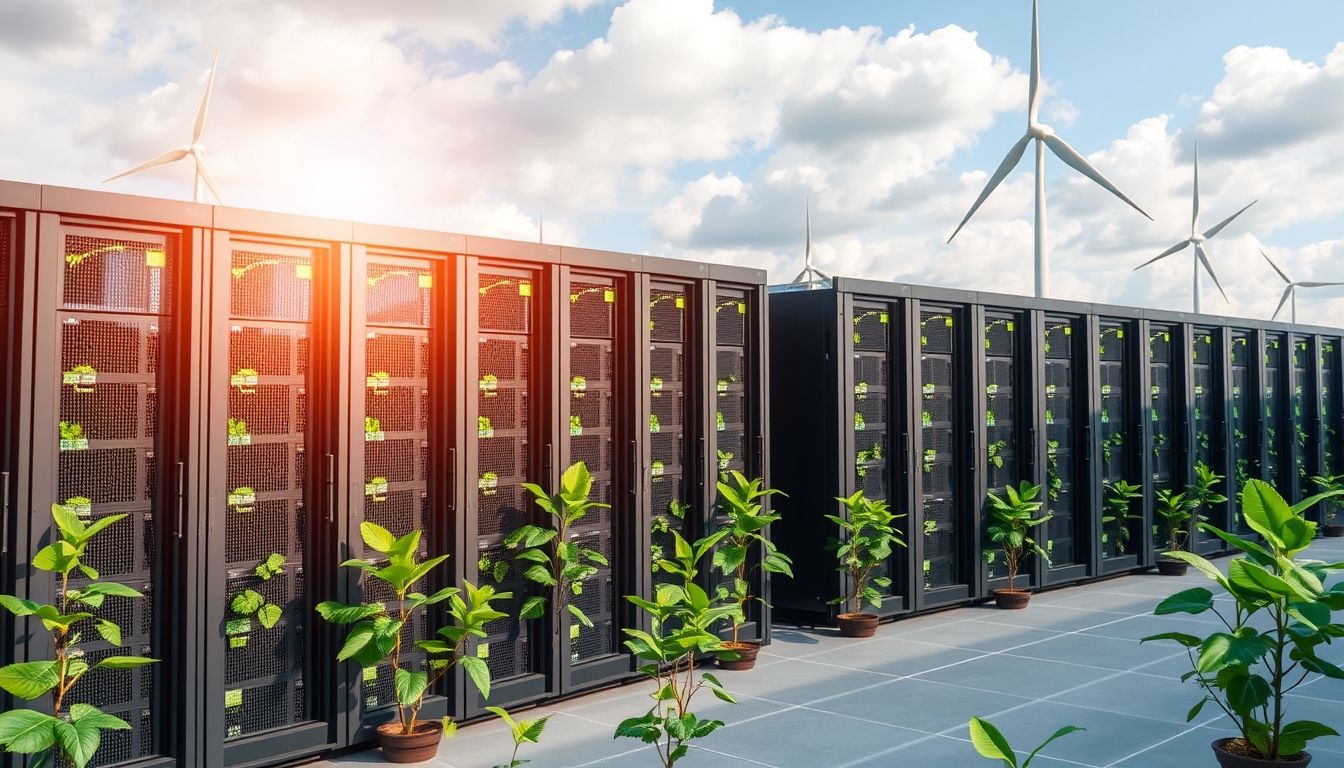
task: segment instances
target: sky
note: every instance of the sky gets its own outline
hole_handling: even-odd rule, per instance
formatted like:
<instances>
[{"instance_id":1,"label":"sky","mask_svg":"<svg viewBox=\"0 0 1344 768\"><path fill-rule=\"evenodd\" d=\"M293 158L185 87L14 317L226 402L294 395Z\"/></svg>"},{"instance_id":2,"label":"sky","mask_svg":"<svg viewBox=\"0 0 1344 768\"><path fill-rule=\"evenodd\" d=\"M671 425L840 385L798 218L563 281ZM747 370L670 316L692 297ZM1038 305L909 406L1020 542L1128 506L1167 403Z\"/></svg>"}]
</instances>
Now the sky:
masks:
<instances>
[{"instance_id":1,"label":"sky","mask_svg":"<svg viewBox=\"0 0 1344 768\"><path fill-rule=\"evenodd\" d=\"M227 205L532 240L544 215L546 242L768 268L772 283L788 282L802 268L805 205L811 208L814 262L830 274L1007 293L1032 293L1033 166L1030 154L949 245L946 241L1026 124L1031 6L1029 0L848 0L842 3L750 0L0 0L0 178L189 200L193 190L189 160L103 184L104 179L188 142L216 52L220 63L202 143ZM1205 278L1202 304L1209 313L1268 319L1285 286L1259 253L1265 251L1296 281L1344 281L1344 3L1328 0L1273 3L1244 0L1128 0L1122 3L1041 1L1041 46L1046 92L1041 118L1154 218L1150 221L1052 157L1047 162L1052 297L1189 311L1193 260L1189 250L1136 272L1134 268L1190 235L1193 158L1198 143L1203 230L1257 201L1206 246L1229 301ZM1344 288L1301 291L1298 321L1344 326Z\"/></svg>"}]
</instances>

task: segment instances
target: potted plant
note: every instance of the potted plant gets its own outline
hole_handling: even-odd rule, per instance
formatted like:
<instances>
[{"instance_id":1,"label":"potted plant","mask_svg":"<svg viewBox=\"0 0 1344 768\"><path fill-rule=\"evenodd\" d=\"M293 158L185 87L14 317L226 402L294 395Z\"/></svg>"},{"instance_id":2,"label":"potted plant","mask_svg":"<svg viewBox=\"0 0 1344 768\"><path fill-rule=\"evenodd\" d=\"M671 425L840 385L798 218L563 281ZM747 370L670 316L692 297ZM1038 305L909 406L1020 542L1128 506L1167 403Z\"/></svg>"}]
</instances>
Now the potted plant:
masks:
<instances>
[{"instance_id":1,"label":"potted plant","mask_svg":"<svg viewBox=\"0 0 1344 768\"><path fill-rule=\"evenodd\" d=\"M1227 502L1229 498L1214 490L1216 486L1224 480L1225 476L1218 473L1201 461L1197 461L1194 468L1196 477L1194 482L1186 485L1186 495L1193 506L1191 510L1196 529L1201 520L1200 509Z\"/></svg>"},{"instance_id":2,"label":"potted plant","mask_svg":"<svg viewBox=\"0 0 1344 768\"><path fill-rule=\"evenodd\" d=\"M504 708L488 706L485 709L499 716L510 728L514 746L510 761L506 764L497 765L493 768L516 768L529 762L527 759L519 759L517 756L519 748L525 743L538 743L544 728L550 716L544 717L537 720L527 720L515 721Z\"/></svg>"},{"instance_id":3,"label":"potted plant","mask_svg":"<svg viewBox=\"0 0 1344 768\"><path fill-rule=\"evenodd\" d=\"M392 762L420 762L435 757L440 739L454 734L456 726L451 719L419 721L424 695L455 664L461 664L483 696L489 697L490 673L485 660L462 652L470 636L485 638L484 624L507 615L490 607L491 600L511 598L511 593L497 593L489 585L478 588L466 582L466 598L458 588L444 588L428 596L411 590L449 556L445 555L417 561L416 553L422 533L417 529L399 538L372 522L362 522L359 530L366 545L381 556L376 563L358 559L347 560L341 566L361 569L370 577L385 582L396 595L395 602L348 605L332 601L320 602L315 608L322 618L334 624L351 625L336 658L340 661L352 660L366 669L390 659L393 667L398 719L378 726L377 735L385 757ZM416 609L449 602L448 615L452 623L437 630L441 639L416 640L413 646L428 656L427 668L419 671L408 665L403 657L403 628Z\"/></svg>"},{"instance_id":4,"label":"potted plant","mask_svg":"<svg viewBox=\"0 0 1344 768\"><path fill-rule=\"evenodd\" d=\"M969 725L969 730L972 743L979 754L985 757L1002 761L1009 768L1029 768L1032 761L1041 750L1050 743L1063 736L1087 729L1074 726L1067 726L1058 730L1030 753L1026 760L1020 763L1017 760L1016 754L1000 731L991 722L972 716Z\"/></svg>"},{"instance_id":5,"label":"potted plant","mask_svg":"<svg viewBox=\"0 0 1344 768\"><path fill-rule=\"evenodd\" d=\"M570 529L592 509L606 508L611 505L588 501L592 488L592 477L581 460L567 468L561 478L560 492L550 496L539 486L529 483L522 484L534 497L535 502L556 522L554 528L526 524L506 536L504 542L509 547L522 547L515 557L530 564L524 572L525 578L541 586L553 595L555 600L554 629L558 647L566 613L584 627L593 628L592 620L570 599L583 593L583 581L609 565L607 558L598 551L579 546L571 540ZM520 611L520 619L536 619L545 615L548 596L532 595L523 604Z\"/></svg>"},{"instance_id":6,"label":"potted plant","mask_svg":"<svg viewBox=\"0 0 1344 768\"><path fill-rule=\"evenodd\" d=\"M1157 504L1155 510L1165 528L1167 537L1166 552L1157 558L1157 568L1162 575L1173 576L1184 576L1187 570L1187 564L1183 561L1170 556L1171 552L1182 551L1190 531L1189 526L1195 506L1184 492L1178 493L1168 489L1157 491Z\"/></svg>"},{"instance_id":7,"label":"potted plant","mask_svg":"<svg viewBox=\"0 0 1344 768\"><path fill-rule=\"evenodd\" d=\"M1023 558L1030 550L1048 561L1048 554L1027 534L1034 528L1052 519L1053 515L1048 514L1039 518L1032 517L1042 506L1042 502L1035 501L1042 487L1023 481L1017 490L1010 486L1005 487L1005 498L1001 498L990 492L988 496L992 521L987 528L990 540L1000 546L1008 573L1008 588L992 590L998 607L1009 609L1021 609L1027 606L1031 594L1029 589L1015 589L1013 583Z\"/></svg>"},{"instance_id":8,"label":"potted plant","mask_svg":"<svg viewBox=\"0 0 1344 768\"><path fill-rule=\"evenodd\" d=\"M656 588L653 601L631 596L625 598L648 614L650 630L625 629L627 648L645 664L638 669L654 681L653 706L645 715L624 720L617 727L615 737L631 737L654 745L662 766L670 768L688 753L690 741L707 736L725 724L721 720L700 719L690 709L693 696L704 687L721 700L736 704L735 700L711 673L696 674L696 655L714 654L731 658L733 652L724 650L720 638L710 628L733 615L737 606L716 604L697 583L698 565L727 531L721 530L690 544L674 529L674 556L657 563L662 570L681 579L682 584L661 584Z\"/></svg>"},{"instance_id":9,"label":"potted plant","mask_svg":"<svg viewBox=\"0 0 1344 768\"><path fill-rule=\"evenodd\" d=\"M1132 535L1131 524L1136 521L1141 522L1143 518L1131 512L1133 502L1142 498L1143 494L1142 486L1122 480L1113 483L1105 483L1104 488L1103 511L1102 524L1115 524L1114 534L1115 538L1113 543L1115 556L1124 556L1126 546Z\"/></svg>"},{"instance_id":10,"label":"potted plant","mask_svg":"<svg viewBox=\"0 0 1344 768\"><path fill-rule=\"evenodd\" d=\"M1323 522L1321 530L1323 536L1332 538L1344 537L1344 524L1336 523L1336 516L1344 504L1339 498L1329 498L1324 501L1323 512ZM1312 482L1318 485L1323 493L1328 493L1344 491L1344 473L1331 475L1329 474L1311 477Z\"/></svg>"},{"instance_id":11,"label":"potted plant","mask_svg":"<svg viewBox=\"0 0 1344 768\"><path fill-rule=\"evenodd\" d=\"M870 637L875 633L879 616L862 613L864 603L880 609L883 595L874 587L890 587L891 579L884 576L872 577L872 571L891 557L893 545L906 546L892 525L893 521L905 515L892 515L885 500L867 500L861 490L850 497L835 497L846 506L847 514L843 517L828 514L824 516L840 527L843 538L831 537L825 549L835 552L839 563L837 570L848 574L850 592L832 600L827 604L839 604L843 610L853 606L853 611L840 614L836 617L842 637Z\"/></svg>"},{"instance_id":12,"label":"potted plant","mask_svg":"<svg viewBox=\"0 0 1344 768\"><path fill-rule=\"evenodd\" d=\"M1285 696L1303 682L1309 672L1344 680L1344 670L1317 656L1316 647L1344 634L1344 624L1332 623L1331 612L1344 609L1344 585L1325 589L1322 583L1331 571L1344 569L1344 563L1329 564L1297 557L1314 539L1316 524L1303 518L1303 512L1322 499L1341 493L1320 494L1290 506L1268 483L1251 479L1241 493L1243 519L1264 543L1238 537L1204 522L1199 526L1245 554L1227 563L1227 575L1203 558L1190 552L1172 552L1171 556L1188 562L1225 590L1232 600L1216 605L1212 591L1202 587L1185 590L1162 601L1155 609L1155 615L1215 613L1223 624L1205 638L1173 631L1143 638L1142 642L1171 640L1186 648L1193 669L1181 678L1196 681L1204 695L1186 716L1189 722L1211 701L1233 720L1239 736L1214 740L1212 747L1221 766L1307 765L1311 757L1303 751L1311 738L1339 734L1330 727L1308 720L1286 722ZM1183 621L1184 628L1197 626Z\"/></svg>"},{"instance_id":13,"label":"potted plant","mask_svg":"<svg viewBox=\"0 0 1344 768\"><path fill-rule=\"evenodd\" d=\"M81 678L97 669L124 670L155 663L156 659L130 655L110 655L90 665L76 646L84 629L91 629L114 647L121 646L122 628L111 620L94 616L108 596L139 599L142 593L117 582L99 582L97 571L82 562L89 542L102 531L128 516L124 514L107 515L87 524L58 504L51 506L57 528L55 540L32 557L33 568L60 576L59 605L47 605L10 595L0 595L0 605L17 617L36 616L50 637L53 659L16 663L0 667L0 687L18 699L33 700L49 695L52 715L32 709L11 709L0 713L0 743L9 753L40 754L30 765L34 768L49 768L57 755L78 768L85 768L98 749L103 730L130 730L130 724L87 703L67 703L66 697ZM71 589L70 575L77 570L92 581Z\"/></svg>"},{"instance_id":14,"label":"potted plant","mask_svg":"<svg viewBox=\"0 0 1344 768\"><path fill-rule=\"evenodd\" d=\"M713 557L713 565L723 573L734 577L733 585L726 596L738 609L732 616L733 639L722 646L738 654L736 659L719 659L720 668L731 670L752 670L760 648L760 642L741 642L738 636L739 624L745 620L746 604L755 598L751 593L749 575L758 567L767 572L792 577L790 557L779 552L774 543L763 535L767 526L781 518L775 512L765 513L759 500L773 494L784 494L776 489L762 489L763 478L749 480L741 473L733 469L728 476L732 483L719 481L720 508L729 519L721 529L727 533ZM757 545L761 547L759 563L752 563L752 548Z\"/></svg>"}]
</instances>

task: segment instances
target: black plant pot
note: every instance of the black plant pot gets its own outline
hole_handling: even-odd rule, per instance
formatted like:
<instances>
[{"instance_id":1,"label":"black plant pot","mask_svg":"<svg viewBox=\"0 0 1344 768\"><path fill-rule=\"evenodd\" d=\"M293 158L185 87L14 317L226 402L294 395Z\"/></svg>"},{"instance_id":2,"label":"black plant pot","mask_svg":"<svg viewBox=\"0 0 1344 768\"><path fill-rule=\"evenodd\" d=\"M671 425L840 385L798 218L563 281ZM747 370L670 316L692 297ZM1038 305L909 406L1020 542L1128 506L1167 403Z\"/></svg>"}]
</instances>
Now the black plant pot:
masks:
<instances>
[{"instance_id":1,"label":"black plant pot","mask_svg":"<svg viewBox=\"0 0 1344 768\"><path fill-rule=\"evenodd\" d=\"M1321 527L1323 537L1336 538L1344 537L1344 525L1325 525Z\"/></svg>"},{"instance_id":2,"label":"black plant pot","mask_svg":"<svg viewBox=\"0 0 1344 768\"><path fill-rule=\"evenodd\" d=\"M1225 747L1234 741L1241 742L1240 738L1229 737L1215 740L1211 745L1219 764L1223 768L1304 768L1310 763L1312 758L1309 753L1303 752L1293 756L1288 760L1269 761L1240 755L1225 751Z\"/></svg>"},{"instance_id":3,"label":"black plant pot","mask_svg":"<svg viewBox=\"0 0 1344 768\"><path fill-rule=\"evenodd\" d=\"M1185 561L1163 558L1159 558L1156 562L1157 569L1160 574L1166 576L1183 576L1187 573L1188 565Z\"/></svg>"}]
</instances>

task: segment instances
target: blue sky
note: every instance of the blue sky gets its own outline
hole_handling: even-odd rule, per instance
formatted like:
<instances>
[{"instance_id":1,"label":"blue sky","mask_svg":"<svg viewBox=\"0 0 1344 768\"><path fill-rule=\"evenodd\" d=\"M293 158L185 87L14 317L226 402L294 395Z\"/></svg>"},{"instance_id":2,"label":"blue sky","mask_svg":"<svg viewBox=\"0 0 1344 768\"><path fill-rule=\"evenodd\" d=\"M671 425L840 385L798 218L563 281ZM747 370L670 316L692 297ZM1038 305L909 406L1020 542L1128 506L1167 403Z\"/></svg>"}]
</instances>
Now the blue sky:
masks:
<instances>
[{"instance_id":1,"label":"blue sky","mask_svg":"<svg viewBox=\"0 0 1344 768\"><path fill-rule=\"evenodd\" d=\"M1030 11L1029 0L826 3L688 0L233 0L213 2L110 0L6 0L0 13L0 99L14 107L0 118L0 177L170 197L190 196L190 169L173 165L104 185L102 179L186 141L214 51L222 57L204 144L228 204L530 239L544 210L548 241L764 266L778 282L801 268L802 199L812 198L817 261L834 273L1008 292L1030 292L1031 163L1025 161L950 247L944 241L1024 126ZM1047 122L1155 217L1152 224L1050 159L1047 171L1056 296L1187 309L1191 303L1188 256L1133 274L1131 268L1189 234L1191 147L1200 140L1206 227L1253 200L1261 201L1209 245L1232 303L1205 292L1205 310L1259 317L1273 312L1279 290L1257 250L1265 249L1297 279L1344 280L1344 98L1344 3L1188 0L1110 3L1043 0L1041 26ZM1300 300L1301 320L1344 325L1344 292Z\"/></svg>"}]
</instances>

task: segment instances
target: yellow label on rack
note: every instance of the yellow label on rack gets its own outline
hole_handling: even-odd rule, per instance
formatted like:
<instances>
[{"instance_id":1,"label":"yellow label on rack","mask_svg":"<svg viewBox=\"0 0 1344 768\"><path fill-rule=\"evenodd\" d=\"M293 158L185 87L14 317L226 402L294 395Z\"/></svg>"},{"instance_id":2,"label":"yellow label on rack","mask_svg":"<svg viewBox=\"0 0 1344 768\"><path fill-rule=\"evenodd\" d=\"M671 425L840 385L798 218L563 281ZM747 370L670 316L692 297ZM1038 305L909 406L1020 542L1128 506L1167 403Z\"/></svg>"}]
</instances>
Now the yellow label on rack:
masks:
<instances>
[{"instance_id":1,"label":"yellow label on rack","mask_svg":"<svg viewBox=\"0 0 1344 768\"><path fill-rule=\"evenodd\" d=\"M1008 332L1013 332L1016 324L1012 321L1008 321L1006 324L1006 328Z\"/></svg>"},{"instance_id":2,"label":"yellow label on rack","mask_svg":"<svg viewBox=\"0 0 1344 768\"><path fill-rule=\"evenodd\" d=\"M615 299L615 294L614 290L609 289L604 291L604 301L607 303L613 303Z\"/></svg>"},{"instance_id":3,"label":"yellow label on rack","mask_svg":"<svg viewBox=\"0 0 1344 768\"><path fill-rule=\"evenodd\" d=\"M570 627L570 637L571 641L576 641L579 637L580 632L581 628L581 625L576 623Z\"/></svg>"},{"instance_id":4,"label":"yellow label on rack","mask_svg":"<svg viewBox=\"0 0 1344 768\"><path fill-rule=\"evenodd\" d=\"M418 275L418 287L421 289L431 289L433 286L433 279L432 275L424 274Z\"/></svg>"},{"instance_id":5,"label":"yellow label on rack","mask_svg":"<svg viewBox=\"0 0 1344 768\"><path fill-rule=\"evenodd\" d=\"M300 264L295 266L295 275L297 279L301 279L308 280L312 279L312 266L307 264Z\"/></svg>"},{"instance_id":6,"label":"yellow label on rack","mask_svg":"<svg viewBox=\"0 0 1344 768\"><path fill-rule=\"evenodd\" d=\"M520 296L528 297L532 296L532 287L530 283L526 282L520 282L518 292Z\"/></svg>"},{"instance_id":7,"label":"yellow label on rack","mask_svg":"<svg viewBox=\"0 0 1344 768\"><path fill-rule=\"evenodd\" d=\"M738 314L746 315L746 304L739 302L737 305Z\"/></svg>"},{"instance_id":8,"label":"yellow label on rack","mask_svg":"<svg viewBox=\"0 0 1344 768\"><path fill-rule=\"evenodd\" d=\"M685 297L677 297L675 300L675 304L676 308L680 309L684 309L685 305Z\"/></svg>"},{"instance_id":9,"label":"yellow label on rack","mask_svg":"<svg viewBox=\"0 0 1344 768\"><path fill-rule=\"evenodd\" d=\"M146 252L146 265L150 267L166 267L166 251L159 249L148 249Z\"/></svg>"},{"instance_id":10,"label":"yellow label on rack","mask_svg":"<svg viewBox=\"0 0 1344 768\"><path fill-rule=\"evenodd\" d=\"M225 704L226 708L232 708L241 707L243 703L243 693L242 689L234 689L225 691Z\"/></svg>"},{"instance_id":11,"label":"yellow label on rack","mask_svg":"<svg viewBox=\"0 0 1344 768\"><path fill-rule=\"evenodd\" d=\"M884 312L879 314L880 323L885 324L889 324L889 317L888 313Z\"/></svg>"},{"instance_id":12,"label":"yellow label on rack","mask_svg":"<svg viewBox=\"0 0 1344 768\"><path fill-rule=\"evenodd\" d=\"M483 659L488 659L489 655L489 643L479 643L477 651L477 657Z\"/></svg>"},{"instance_id":13,"label":"yellow label on rack","mask_svg":"<svg viewBox=\"0 0 1344 768\"><path fill-rule=\"evenodd\" d=\"M371 683L376 681L378 677L378 671L377 667L365 667L362 674L363 682L367 683Z\"/></svg>"},{"instance_id":14,"label":"yellow label on rack","mask_svg":"<svg viewBox=\"0 0 1344 768\"><path fill-rule=\"evenodd\" d=\"M1071 335L1072 330L1071 327L1065 326L1064 331L1065 335Z\"/></svg>"}]
</instances>

